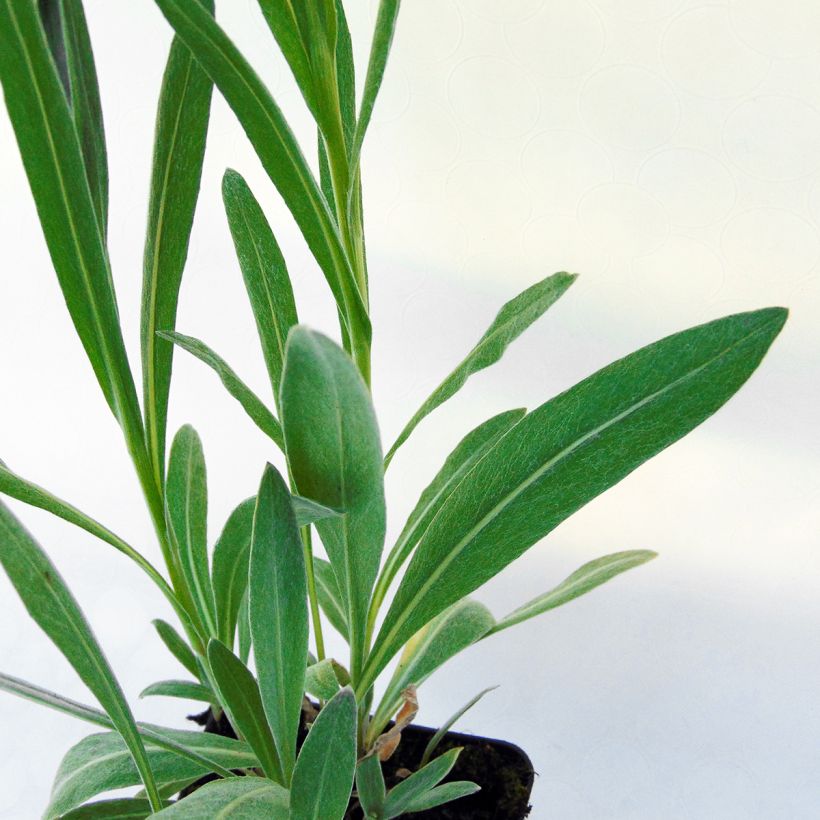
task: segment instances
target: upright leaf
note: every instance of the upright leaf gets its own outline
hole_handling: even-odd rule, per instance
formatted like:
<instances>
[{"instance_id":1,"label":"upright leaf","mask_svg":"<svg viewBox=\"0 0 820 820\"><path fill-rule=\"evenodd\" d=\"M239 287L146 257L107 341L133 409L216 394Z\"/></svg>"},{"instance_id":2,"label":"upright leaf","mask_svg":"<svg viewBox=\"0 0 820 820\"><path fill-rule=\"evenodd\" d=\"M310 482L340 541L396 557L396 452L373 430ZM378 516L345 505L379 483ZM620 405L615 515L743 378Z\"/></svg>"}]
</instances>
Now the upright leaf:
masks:
<instances>
[{"instance_id":1,"label":"upright leaf","mask_svg":"<svg viewBox=\"0 0 820 820\"><path fill-rule=\"evenodd\" d=\"M157 112L148 218L143 264L143 280L141 318L141 342L146 433L157 480L161 484L164 477L167 414L174 348L166 339L158 338L157 330L172 331L175 326L179 293L199 191L210 111L212 83L182 40L175 36L171 46L163 78ZM213 14L214 0L194 0L205 14Z\"/></svg>"},{"instance_id":2,"label":"upright leaf","mask_svg":"<svg viewBox=\"0 0 820 820\"><path fill-rule=\"evenodd\" d=\"M158 807L160 802L149 760L124 695L82 612L54 566L37 543L4 505L0 502L0 561L29 613L66 658L106 711L123 739L127 753L133 760L153 806Z\"/></svg>"},{"instance_id":3,"label":"upright leaf","mask_svg":"<svg viewBox=\"0 0 820 820\"><path fill-rule=\"evenodd\" d=\"M628 570L641 565L657 557L657 553L647 550L621 552L599 558L585 564L573 573L555 588L523 605L502 619L489 630L488 635L496 633L569 602L587 593L616 576Z\"/></svg>"},{"instance_id":4,"label":"upright leaf","mask_svg":"<svg viewBox=\"0 0 820 820\"><path fill-rule=\"evenodd\" d=\"M207 550L207 492L205 464L201 441L192 426L186 424L178 432L172 444L168 470L166 501L166 515L182 572L192 594L199 618L210 636L216 635L216 618L214 596L210 577Z\"/></svg>"},{"instance_id":5,"label":"upright leaf","mask_svg":"<svg viewBox=\"0 0 820 820\"><path fill-rule=\"evenodd\" d=\"M454 724L468 711L475 705L488 693L498 686L492 686L484 689L462 706L442 724L428 742L423 752L420 765L423 767L428 763L433 753L441 741L449 732Z\"/></svg>"},{"instance_id":6,"label":"upright leaf","mask_svg":"<svg viewBox=\"0 0 820 820\"><path fill-rule=\"evenodd\" d=\"M261 208L241 174L228 169L223 176L222 191L224 204L239 263L255 319L265 361L277 407L284 359L285 345L290 328L298 322L297 313L291 284L285 261L278 244Z\"/></svg>"},{"instance_id":7,"label":"upright leaf","mask_svg":"<svg viewBox=\"0 0 820 820\"><path fill-rule=\"evenodd\" d=\"M389 463L397 449L403 444L419 423L435 409L454 395L466 382L471 375L499 361L507 347L561 297L575 280L575 275L561 272L553 275L529 287L502 307L491 325L467 356L432 393L406 425L387 454L385 461Z\"/></svg>"},{"instance_id":8,"label":"upright leaf","mask_svg":"<svg viewBox=\"0 0 820 820\"><path fill-rule=\"evenodd\" d=\"M382 770L381 763L377 754L369 754L358 763L356 773L356 786L358 798L365 818L369 820L384 820L384 806L386 795L386 786Z\"/></svg>"},{"instance_id":9,"label":"upright leaf","mask_svg":"<svg viewBox=\"0 0 820 820\"><path fill-rule=\"evenodd\" d=\"M464 478L425 531L382 626L365 683L369 684L406 639L441 611L484 583L581 507L712 415L742 386L760 362L785 322L787 312L779 307L726 317L667 337L608 366L530 413L493 447Z\"/></svg>"},{"instance_id":10,"label":"upright leaf","mask_svg":"<svg viewBox=\"0 0 820 820\"><path fill-rule=\"evenodd\" d=\"M347 808L352 788L356 764L356 732L357 710L355 698L351 689L346 687L338 692L319 713L301 749L294 773L290 801L291 820L342 820Z\"/></svg>"},{"instance_id":11,"label":"upright leaf","mask_svg":"<svg viewBox=\"0 0 820 820\"><path fill-rule=\"evenodd\" d=\"M387 818L397 817L409 809L412 804L434 787L448 774L454 765L462 749L457 747L440 756L391 789L387 796L385 810Z\"/></svg>"},{"instance_id":12,"label":"upright leaf","mask_svg":"<svg viewBox=\"0 0 820 820\"><path fill-rule=\"evenodd\" d=\"M327 561L314 557L314 569L319 603L325 615L333 626L345 640L349 642L349 634L347 624L347 616L333 568Z\"/></svg>"},{"instance_id":13,"label":"upright leaf","mask_svg":"<svg viewBox=\"0 0 820 820\"><path fill-rule=\"evenodd\" d=\"M259 759L265 775L281 784L284 778L273 736L267 722L258 685L250 670L223 644L212 638L208 646L208 659L221 701L235 730L247 741Z\"/></svg>"},{"instance_id":14,"label":"upright leaf","mask_svg":"<svg viewBox=\"0 0 820 820\"><path fill-rule=\"evenodd\" d=\"M100 96L93 52L83 7L82 0L39 0L39 9L47 39L65 91L78 136L90 190L103 235L107 233L108 210L108 173L106 147Z\"/></svg>"},{"instance_id":15,"label":"upright leaf","mask_svg":"<svg viewBox=\"0 0 820 820\"><path fill-rule=\"evenodd\" d=\"M183 800L175 803L152 816L164 820L215 820L251 820L251 818L265 818L265 820L288 820L288 793L280 786L272 781L257 777L238 777L207 783Z\"/></svg>"},{"instance_id":16,"label":"upright leaf","mask_svg":"<svg viewBox=\"0 0 820 820\"><path fill-rule=\"evenodd\" d=\"M261 481L254 516L249 578L249 600L250 624L258 679L265 711L276 743L285 783L290 783L296 756L296 741L300 720L308 646L307 580L302 545L287 487L276 469L268 465Z\"/></svg>"},{"instance_id":17,"label":"upright leaf","mask_svg":"<svg viewBox=\"0 0 820 820\"><path fill-rule=\"evenodd\" d=\"M196 677L200 676L200 671L194 654L190 647L172 626L166 622L160 619L156 619L152 622L160 638L171 653L180 663L183 667Z\"/></svg>"},{"instance_id":18,"label":"upright leaf","mask_svg":"<svg viewBox=\"0 0 820 820\"><path fill-rule=\"evenodd\" d=\"M287 452L295 484L300 494L345 513L341 518L321 521L316 524L338 581L347 616L352 658L352 673L355 679L362 650L369 600L378 569L385 533L385 509L382 458L378 429L369 393L356 367L344 351L324 336L299 325L289 335L282 386L281 409Z\"/></svg>"}]
</instances>

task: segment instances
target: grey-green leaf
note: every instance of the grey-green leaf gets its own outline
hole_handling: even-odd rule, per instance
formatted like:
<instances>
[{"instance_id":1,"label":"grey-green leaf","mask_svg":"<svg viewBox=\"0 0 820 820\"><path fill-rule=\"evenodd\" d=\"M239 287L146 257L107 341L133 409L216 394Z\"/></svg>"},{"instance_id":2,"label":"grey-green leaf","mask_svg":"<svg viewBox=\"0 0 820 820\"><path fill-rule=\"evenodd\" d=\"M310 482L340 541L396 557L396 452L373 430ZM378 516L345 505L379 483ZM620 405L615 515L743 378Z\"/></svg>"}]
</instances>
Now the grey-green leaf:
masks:
<instances>
[{"instance_id":1,"label":"grey-green leaf","mask_svg":"<svg viewBox=\"0 0 820 820\"><path fill-rule=\"evenodd\" d=\"M440 782L450 771L454 765L462 749L457 747L452 749L435 759L390 790L385 803L385 810L387 818L394 818L407 811L412 804Z\"/></svg>"},{"instance_id":2,"label":"grey-green leaf","mask_svg":"<svg viewBox=\"0 0 820 820\"><path fill-rule=\"evenodd\" d=\"M491 635L569 602L585 594L616 576L628 570L641 565L657 557L657 553L647 550L620 552L599 558L585 564L569 576L555 588L535 598L503 618L487 633Z\"/></svg>"},{"instance_id":3,"label":"grey-green leaf","mask_svg":"<svg viewBox=\"0 0 820 820\"><path fill-rule=\"evenodd\" d=\"M190 700L194 700L216 705L219 702L211 688L198 682L179 680L163 680L151 684L142 690L139 696L141 698L155 696L162 696Z\"/></svg>"},{"instance_id":4,"label":"grey-green leaf","mask_svg":"<svg viewBox=\"0 0 820 820\"><path fill-rule=\"evenodd\" d=\"M351 689L346 687L336 694L319 713L301 749L294 773L290 800L291 820L342 820L345 814L352 789L356 764L356 728L357 710L355 698Z\"/></svg>"},{"instance_id":5,"label":"grey-green leaf","mask_svg":"<svg viewBox=\"0 0 820 820\"><path fill-rule=\"evenodd\" d=\"M285 345L290 328L298 322L297 313L292 288L285 261L279 246L260 206L243 177L235 171L229 169L224 174L222 184L223 201L241 270L253 312L275 401L277 405L284 359Z\"/></svg>"},{"instance_id":6,"label":"grey-green leaf","mask_svg":"<svg viewBox=\"0 0 820 820\"><path fill-rule=\"evenodd\" d=\"M267 779L256 777L237 777L208 783L183 800L176 803L153 816L162 820L216 820L256 820L261 817L267 820L288 820L288 793L281 786Z\"/></svg>"},{"instance_id":7,"label":"grey-green leaf","mask_svg":"<svg viewBox=\"0 0 820 820\"><path fill-rule=\"evenodd\" d=\"M386 455L385 462L389 463L396 451L407 439L419 423L435 409L452 397L466 382L471 375L499 361L507 347L516 339L565 293L577 277L572 274L561 272L552 275L528 288L504 305L486 332L466 357L431 394L404 428Z\"/></svg>"},{"instance_id":8,"label":"grey-green leaf","mask_svg":"<svg viewBox=\"0 0 820 820\"><path fill-rule=\"evenodd\" d=\"M476 793L481 790L477 784L467 781L452 781L440 785L422 794L410 802L406 811L410 813L424 811Z\"/></svg>"},{"instance_id":9,"label":"grey-green leaf","mask_svg":"<svg viewBox=\"0 0 820 820\"><path fill-rule=\"evenodd\" d=\"M164 478L167 414L174 348L167 339L157 337L157 330L174 330L179 294L200 186L210 111L212 83L181 39L176 36L171 45L162 82L156 119L147 228L143 262L143 281L141 315L141 345L146 433L155 473L160 485ZM193 0L201 5L205 13L213 14L214 0Z\"/></svg>"},{"instance_id":10,"label":"grey-green leaf","mask_svg":"<svg viewBox=\"0 0 820 820\"><path fill-rule=\"evenodd\" d=\"M237 400L257 427L276 443L280 448L284 447L281 427L278 421L264 403L239 377L226 361L200 340L177 332L167 332L161 331L158 335L181 347L214 370L231 396Z\"/></svg>"},{"instance_id":11,"label":"grey-green leaf","mask_svg":"<svg viewBox=\"0 0 820 820\"><path fill-rule=\"evenodd\" d=\"M192 426L184 425L178 432L172 444L168 470L166 500L166 516L183 574L188 585L201 621L210 636L216 635L216 620L214 596L210 577L207 550L207 490L205 460L200 438Z\"/></svg>"},{"instance_id":12,"label":"grey-green leaf","mask_svg":"<svg viewBox=\"0 0 820 820\"><path fill-rule=\"evenodd\" d=\"M295 519L288 489L279 473L271 465L267 465L259 488L254 516L249 578L249 600L250 622L258 680L265 711L276 743L285 783L290 783L296 756L296 743L301 713L308 648L307 582L302 543Z\"/></svg>"},{"instance_id":13,"label":"grey-green leaf","mask_svg":"<svg viewBox=\"0 0 820 820\"><path fill-rule=\"evenodd\" d=\"M305 675L305 692L323 700L330 700L341 687L335 672L332 659L326 658L307 667Z\"/></svg>"},{"instance_id":14,"label":"grey-green leaf","mask_svg":"<svg viewBox=\"0 0 820 820\"><path fill-rule=\"evenodd\" d=\"M348 642L349 636L347 624L347 617L334 571L330 563L319 558L313 558L318 600L323 612L336 630Z\"/></svg>"},{"instance_id":15,"label":"grey-green leaf","mask_svg":"<svg viewBox=\"0 0 820 820\"><path fill-rule=\"evenodd\" d=\"M0 561L30 615L66 658L106 711L127 745L123 746L148 791L153 806L159 805L159 796L146 752L124 695L80 608L52 563L34 539L4 505L0 502Z\"/></svg>"},{"instance_id":16,"label":"grey-green leaf","mask_svg":"<svg viewBox=\"0 0 820 820\"><path fill-rule=\"evenodd\" d=\"M161 639L169 651L180 663L183 667L196 677L199 677L200 673L196 658L190 647L174 628L162 619L154 619L152 623Z\"/></svg>"},{"instance_id":17,"label":"grey-green leaf","mask_svg":"<svg viewBox=\"0 0 820 820\"><path fill-rule=\"evenodd\" d=\"M495 686L484 689L472 698L443 723L427 743L421 758L421 766L427 765L433 753L441 741L459 719L483 698L483 696L498 687Z\"/></svg>"},{"instance_id":18,"label":"grey-green leaf","mask_svg":"<svg viewBox=\"0 0 820 820\"><path fill-rule=\"evenodd\" d=\"M151 807L146 799L138 798L116 798L86 804L61 815L59 820L144 820L152 815ZM163 807L169 805L166 801L162 803Z\"/></svg>"},{"instance_id":19,"label":"grey-green leaf","mask_svg":"<svg viewBox=\"0 0 820 820\"><path fill-rule=\"evenodd\" d=\"M208 659L215 684L232 726L246 740L258 757L264 772L268 777L281 784L284 778L273 736L267 722L258 685L250 670L220 641L212 639L208 646Z\"/></svg>"},{"instance_id":20,"label":"grey-green leaf","mask_svg":"<svg viewBox=\"0 0 820 820\"><path fill-rule=\"evenodd\" d=\"M385 531L385 508L382 459L378 428L369 392L356 367L347 354L329 339L302 326L292 329L288 340L281 399L282 419L288 456L296 487L300 494L343 512L342 518L320 521L316 524L338 581L347 616L352 658L352 673L355 677L362 647L369 600L379 565Z\"/></svg>"},{"instance_id":21,"label":"grey-green leaf","mask_svg":"<svg viewBox=\"0 0 820 820\"><path fill-rule=\"evenodd\" d=\"M475 465L443 506L423 536L382 625L368 672L367 684L406 640L439 612L488 580L577 510L708 418L742 386L758 365L786 320L787 312L779 307L730 316L669 336L610 365L528 414Z\"/></svg>"},{"instance_id":22,"label":"grey-green leaf","mask_svg":"<svg viewBox=\"0 0 820 820\"><path fill-rule=\"evenodd\" d=\"M87 26L82 0L39 0L39 10L49 46L61 79L78 135L90 190L103 235L107 233L108 210L108 174L106 146L99 89L92 47Z\"/></svg>"},{"instance_id":23,"label":"grey-green leaf","mask_svg":"<svg viewBox=\"0 0 820 820\"><path fill-rule=\"evenodd\" d=\"M366 820L384 820L384 806L386 795L386 786L382 770L381 762L376 754L370 754L362 759L357 765L356 776L356 788L359 801Z\"/></svg>"}]
</instances>

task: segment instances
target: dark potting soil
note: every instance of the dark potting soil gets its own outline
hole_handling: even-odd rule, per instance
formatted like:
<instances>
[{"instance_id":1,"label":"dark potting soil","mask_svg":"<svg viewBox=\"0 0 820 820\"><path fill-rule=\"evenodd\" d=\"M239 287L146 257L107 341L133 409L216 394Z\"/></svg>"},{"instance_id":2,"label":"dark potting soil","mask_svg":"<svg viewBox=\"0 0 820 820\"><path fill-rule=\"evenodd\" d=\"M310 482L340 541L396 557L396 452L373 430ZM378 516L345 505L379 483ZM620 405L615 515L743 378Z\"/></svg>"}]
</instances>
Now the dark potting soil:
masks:
<instances>
[{"instance_id":1,"label":"dark potting soil","mask_svg":"<svg viewBox=\"0 0 820 820\"><path fill-rule=\"evenodd\" d=\"M531 761L523 750L513 744L503 741L450 732L442 739L434 755L439 755L457 746L464 747L453 769L444 781L467 780L481 785L481 791L448 804L419 813L402 815L410 820L521 820L530 814L529 798L534 780L534 772ZM402 732L401 742L393 755L382 767L388 789L402 780L401 772L414 771L418 768L424 749L436 730L425 727L411 725ZM209 708L204 713L188 717L203 727L205 731L228 737L237 737L224 713L217 721ZM362 820L363 814L354 795L344 820ZM181 799L217 776L210 774L180 792ZM306 732L304 725L300 728L298 746L303 742Z\"/></svg>"}]
</instances>

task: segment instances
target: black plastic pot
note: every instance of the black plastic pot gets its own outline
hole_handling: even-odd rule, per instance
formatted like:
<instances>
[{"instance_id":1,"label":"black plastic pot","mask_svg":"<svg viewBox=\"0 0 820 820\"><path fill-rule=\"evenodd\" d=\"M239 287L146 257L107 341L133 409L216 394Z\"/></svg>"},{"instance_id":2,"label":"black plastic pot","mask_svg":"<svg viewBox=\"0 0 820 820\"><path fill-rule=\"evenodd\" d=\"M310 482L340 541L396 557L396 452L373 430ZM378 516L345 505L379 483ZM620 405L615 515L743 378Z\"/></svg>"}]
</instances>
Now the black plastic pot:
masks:
<instances>
[{"instance_id":1,"label":"black plastic pot","mask_svg":"<svg viewBox=\"0 0 820 820\"><path fill-rule=\"evenodd\" d=\"M499 740L451 732L442 739L436 750L436 756L456 746L464 747L454 767L444 782L455 780L469 780L481 786L481 792L421 813L402 815L410 819L427 820L521 820L530 814L529 800L534 780L534 772L531 761L524 751L514 744ZM383 771L388 788L401 781L402 777L417 769L425 747L436 730L431 728L411 725L402 732L402 739L393 756L383 764ZM205 731L229 737L235 737L232 727L225 717L215 720L210 710L190 718L205 727ZM354 795L344 820L362 820L363 814ZM181 799L213 777L209 777L195 783L179 794ZM300 733L300 744L304 736Z\"/></svg>"}]
</instances>

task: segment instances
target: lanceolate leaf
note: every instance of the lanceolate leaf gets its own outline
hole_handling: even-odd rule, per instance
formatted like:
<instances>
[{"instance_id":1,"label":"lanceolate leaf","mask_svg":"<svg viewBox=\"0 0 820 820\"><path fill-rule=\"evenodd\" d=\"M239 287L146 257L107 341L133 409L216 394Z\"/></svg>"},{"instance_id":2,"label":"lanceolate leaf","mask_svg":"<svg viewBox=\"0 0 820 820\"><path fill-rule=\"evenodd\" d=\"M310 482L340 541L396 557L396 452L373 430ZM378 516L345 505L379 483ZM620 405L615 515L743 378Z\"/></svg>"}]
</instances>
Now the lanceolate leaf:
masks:
<instances>
[{"instance_id":1,"label":"lanceolate leaf","mask_svg":"<svg viewBox=\"0 0 820 820\"><path fill-rule=\"evenodd\" d=\"M86 804L61 815L60 820L143 820L153 815L150 805L146 799L136 798L116 798ZM168 805L167 801L162 803L163 807Z\"/></svg>"},{"instance_id":2,"label":"lanceolate leaf","mask_svg":"<svg viewBox=\"0 0 820 820\"><path fill-rule=\"evenodd\" d=\"M221 701L235 730L247 741L257 756L266 775L281 784L284 778L274 740L267 722L258 685L251 672L223 643L212 639L208 646L208 659Z\"/></svg>"},{"instance_id":3,"label":"lanceolate leaf","mask_svg":"<svg viewBox=\"0 0 820 820\"><path fill-rule=\"evenodd\" d=\"M157 114L146 239L143 264L143 283L141 317L141 340L146 431L155 473L160 485L164 476L167 413L174 347L165 339L157 337L157 330L174 330L179 292L199 190L209 118L212 84L187 47L178 37L173 39L163 78ZM201 5L203 13L213 14L214 0L193 0Z\"/></svg>"},{"instance_id":4,"label":"lanceolate leaf","mask_svg":"<svg viewBox=\"0 0 820 820\"><path fill-rule=\"evenodd\" d=\"M317 596L322 610L333 626L345 640L349 640L346 614L333 568L327 561L314 557L314 568L317 587Z\"/></svg>"},{"instance_id":5,"label":"lanceolate leaf","mask_svg":"<svg viewBox=\"0 0 820 820\"><path fill-rule=\"evenodd\" d=\"M113 733L102 733L86 737L68 751L59 768L53 785L50 803L46 813L46 817L54 817L77 806L98 794L138 784L139 778L121 738ZM212 734L171 730L162 730L168 736L214 760L227 770L256 766L259 762L244 743ZM160 783L199 777L209 773L209 768L145 741L153 774Z\"/></svg>"},{"instance_id":6,"label":"lanceolate leaf","mask_svg":"<svg viewBox=\"0 0 820 820\"><path fill-rule=\"evenodd\" d=\"M260 79L215 21L200 7L185 0L156 0L163 13L214 81L240 121L267 172L287 205L324 273L338 304L352 325L367 342L370 338L370 323L341 239L327 204L283 115Z\"/></svg>"},{"instance_id":7,"label":"lanceolate leaf","mask_svg":"<svg viewBox=\"0 0 820 820\"><path fill-rule=\"evenodd\" d=\"M249 820L253 818L265 818L265 820L288 820L288 792L272 781L257 777L237 777L208 783L183 800L176 803L153 816L162 820L215 820Z\"/></svg>"},{"instance_id":8,"label":"lanceolate leaf","mask_svg":"<svg viewBox=\"0 0 820 820\"><path fill-rule=\"evenodd\" d=\"M262 210L244 179L236 171L228 170L223 177L222 190L225 209L244 280L253 311L274 396L277 407L284 359L285 344L290 328L298 322L297 313L291 284L284 258Z\"/></svg>"},{"instance_id":9,"label":"lanceolate leaf","mask_svg":"<svg viewBox=\"0 0 820 820\"><path fill-rule=\"evenodd\" d=\"M140 698L155 696L161 696L200 701L217 705L218 701L213 691L209 687L197 682L177 680L166 680L151 684L140 693Z\"/></svg>"},{"instance_id":10,"label":"lanceolate leaf","mask_svg":"<svg viewBox=\"0 0 820 820\"><path fill-rule=\"evenodd\" d=\"M356 725L357 711L355 698L351 689L345 688L337 693L319 713L301 749L294 773L290 800L291 820L327 820L344 817L351 793L356 763Z\"/></svg>"},{"instance_id":11,"label":"lanceolate leaf","mask_svg":"<svg viewBox=\"0 0 820 820\"><path fill-rule=\"evenodd\" d=\"M379 820L384 820L384 804L386 796L386 787L380 760L377 754L370 754L362 759L358 764L356 774L356 787L358 796L365 818Z\"/></svg>"},{"instance_id":12,"label":"lanceolate leaf","mask_svg":"<svg viewBox=\"0 0 820 820\"><path fill-rule=\"evenodd\" d=\"M446 610L419 631L407 644L386 690L381 703L372 721L371 739L378 735L402 702L402 691L410 684L418 686L433 672L452 657L484 636L495 624L494 618L484 605L471 599L464 599Z\"/></svg>"},{"instance_id":13,"label":"lanceolate leaf","mask_svg":"<svg viewBox=\"0 0 820 820\"><path fill-rule=\"evenodd\" d=\"M307 584L303 550L287 487L276 469L267 465L259 490L254 517L249 579L249 594L250 624L258 679L265 711L276 743L285 783L289 785L296 756L296 740L300 720L308 646Z\"/></svg>"},{"instance_id":14,"label":"lanceolate leaf","mask_svg":"<svg viewBox=\"0 0 820 820\"><path fill-rule=\"evenodd\" d=\"M124 739L123 751L137 763L134 769L145 784L152 805L159 806L159 800L155 782L146 752L123 693L105 657L77 603L65 585L57 570L40 547L4 505L0 502L0 561L29 613L66 658L106 711Z\"/></svg>"},{"instance_id":15,"label":"lanceolate leaf","mask_svg":"<svg viewBox=\"0 0 820 820\"><path fill-rule=\"evenodd\" d=\"M408 810L409 806L434 787L450 772L461 752L461 748L454 748L434 760L391 789L387 796L385 808L387 818L397 817Z\"/></svg>"},{"instance_id":16,"label":"lanceolate leaf","mask_svg":"<svg viewBox=\"0 0 820 820\"><path fill-rule=\"evenodd\" d=\"M435 733L426 746L421 759L421 766L426 765L438 745L445 736L459 719L476 704L488 693L498 687L495 686L484 689L472 698L455 712Z\"/></svg>"},{"instance_id":17,"label":"lanceolate leaf","mask_svg":"<svg viewBox=\"0 0 820 820\"><path fill-rule=\"evenodd\" d=\"M617 575L630 569L641 565L658 556L656 552L645 550L617 553L596 559L584 565L573 573L554 589L530 601L502 619L489 631L488 635L496 633L550 610L567 603L599 586Z\"/></svg>"},{"instance_id":18,"label":"lanceolate leaf","mask_svg":"<svg viewBox=\"0 0 820 820\"><path fill-rule=\"evenodd\" d=\"M68 309L107 401L120 424L141 475L147 474L148 462L137 395L123 343L108 256L85 171L85 166L74 122L48 49L35 2L5 2L0 3L0 80L46 240Z\"/></svg>"},{"instance_id":19,"label":"lanceolate leaf","mask_svg":"<svg viewBox=\"0 0 820 820\"><path fill-rule=\"evenodd\" d=\"M452 781L438 786L420 795L409 803L406 810L408 813L421 812L478 792L480 788L477 784L467 781Z\"/></svg>"},{"instance_id":20,"label":"lanceolate leaf","mask_svg":"<svg viewBox=\"0 0 820 820\"><path fill-rule=\"evenodd\" d=\"M90 190L99 222L104 236L107 230L108 208L108 175L106 147L99 90L92 48L83 7L82 0L39 0L40 14L48 42L66 94L79 139Z\"/></svg>"},{"instance_id":21,"label":"lanceolate leaf","mask_svg":"<svg viewBox=\"0 0 820 820\"><path fill-rule=\"evenodd\" d=\"M183 667L196 677L199 677L200 673L195 655L189 646L173 627L166 622L160 619L155 619L152 623L161 639L170 652L180 663Z\"/></svg>"},{"instance_id":22,"label":"lanceolate leaf","mask_svg":"<svg viewBox=\"0 0 820 820\"><path fill-rule=\"evenodd\" d=\"M387 661L412 634L442 610L484 583L581 507L709 417L729 399L751 375L786 321L786 310L771 308L734 315L672 335L612 364L530 413L492 448L465 477L441 509L422 538L385 619L367 676L369 684Z\"/></svg>"},{"instance_id":23,"label":"lanceolate leaf","mask_svg":"<svg viewBox=\"0 0 820 820\"><path fill-rule=\"evenodd\" d=\"M385 461L389 463L396 451L421 421L435 409L454 395L466 382L471 375L497 362L502 356L506 348L558 300L574 281L577 276L567 273L557 273L528 288L502 307L492 324L467 356L433 392L407 424L387 454Z\"/></svg>"},{"instance_id":24,"label":"lanceolate leaf","mask_svg":"<svg viewBox=\"0 0 820 820\"><path fill-rule=\"evenodd\" d=\"M346 611L351 643L352 673L355 679L362 649L369 599L378 569L385 533L385 509L382 460L378 429L369 393L356 367L344 351L324 336L299 325L289 335L282 387L281 408L287 452L296 486L300 494L344 512L343 517L317 522L317 527L335 572Z\"/></svg>"},{"instance_id":25,"label":"lanceolate leaf","mask_svg":"<svg viewBox=\"0 0 820 820\"><path fill-rule=\"evenodd\" d=\"M160 336L178 345L212 368L217 374L232 397L238 401L254 423L282 449L284 446L280 423L258 396L242 381L228 364L210 348L198 339L175 332L159 332Z\"/></svg>"},{"instance_id":26,"label":"lanceolate leaf","mask_svg":"<svg viewBox=\"0 0 820 820\"><path fill-rule=\"evenodd\" d=\"M209 635L216 635L216 621L214 597L209 571L207 551L207 490L205 464L201 441L195 430L188 424L179 430L172 444L168 471L166 501L167 518L183 574L191 592L200 618Z\"/></svg>"}]
</instances>

